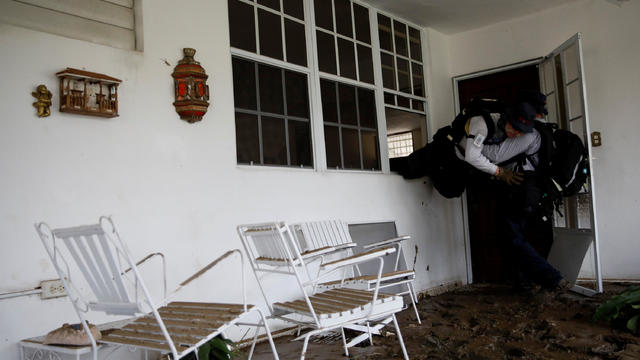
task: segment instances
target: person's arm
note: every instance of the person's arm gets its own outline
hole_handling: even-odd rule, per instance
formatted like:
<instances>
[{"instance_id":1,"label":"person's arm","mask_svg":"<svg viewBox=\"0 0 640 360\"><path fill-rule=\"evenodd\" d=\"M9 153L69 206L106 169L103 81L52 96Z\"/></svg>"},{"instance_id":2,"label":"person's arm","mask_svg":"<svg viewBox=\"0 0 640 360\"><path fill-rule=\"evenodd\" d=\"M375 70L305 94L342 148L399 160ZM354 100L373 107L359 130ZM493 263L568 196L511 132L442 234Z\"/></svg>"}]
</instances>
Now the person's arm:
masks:
<instances>
[{"instance_id":1,"label":"person's arm","mask_svg":"<svg viewBox=\"0 0 640 360\"><path fill-rule=\"evenodd\" d=\"M483 143L486 138L488 131L484 120L481 116L477 116L470 119L469 130L469 136L465 141L465 161L477 169L486 173L493 175L497 175L498 171L498 167L487 158L482 152L484 145Z\"/></svg>"},{"instance_id":2,"label":"person's arm","mask_svg":"<svg viewBox=\"0 0 640 360\"><path fill-rule=\"evenodd\" d=\"M501 143L493 145L485 145L482 150L482 154L494 163L498 164L508 160L519 154L524 153L528 155L534 154L538 151L541 144L541 139L539 133L534 130L533 132L525 133L520 136L506 139Z\"/></svg>"}]
</instances>

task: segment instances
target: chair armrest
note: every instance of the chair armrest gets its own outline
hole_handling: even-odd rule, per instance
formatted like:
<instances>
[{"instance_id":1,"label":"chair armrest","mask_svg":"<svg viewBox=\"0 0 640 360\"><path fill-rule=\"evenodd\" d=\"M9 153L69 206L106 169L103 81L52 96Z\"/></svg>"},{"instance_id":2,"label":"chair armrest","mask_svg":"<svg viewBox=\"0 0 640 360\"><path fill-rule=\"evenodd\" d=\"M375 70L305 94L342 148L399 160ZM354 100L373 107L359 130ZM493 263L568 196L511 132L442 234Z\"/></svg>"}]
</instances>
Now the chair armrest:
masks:
<instances>
[{"instance_id":1,"label":"chair armrest","mask_svg":"<svg viewBox=\"0 0 640 360\"><path fill-rule=\"evenodd\" d=\"M230 256L235 252L238 252L242 258L242 255L239 249L234 249L228 251L224 254L214 260L204 267L198 271L181 283L180 284L180 288L185 286L205 273L212 268L219 264L223 260Z\"/></svg>"},{"instance_id":2,"label":"chair armrest","mask_svg":"<svg viewBox=\"0 0 640 360\"><path fill-rule=\"evenodd\" d=\"M242 287L243 299L244 311L247 312L246 293L245 281L244 274L244 257L242 252L238 249L233 249L228 251L222 255L211 262L200 270L195 273L184 281L180 283L178 288L177 288L172 292L172 296L185 286L192 282L217 265L226 258L230 257L233 253L237 252L240 256L241 262L241 267Z\"/></svg>"},{"instance_id":3,"label":"chair armrest","mask_svg":"<svg viewBox=\"0 0 640 360\"><path fill-rule=\"evenodd\" d=\"M364 249L372 249L376 248L390 245L395 243L399 243L405 240L407 240L411 238L411 236L407 235L403 235L405 236L401 236L381 241L363 246Z\"/></svg>"},{"instance_id":4,"label":"chair armrest","mask_svg":"<svg viewBox=\"0 0 640 360\"><path fill-rule=\"evenodd\" d=\"M385 256L396 252L396 249L392 247L388 247L386 248L382 248L376 249L359 254L320 265L323 270L332 271L336 269L341 267L354 265L365 262L369 261L376 258Z\"/></svg>"},{"instance_id":5,"label":"chair armrest","mask_svg":"<svg viewBox=\"0 0 640 360\"><path fill-rule=\"evenodd\" d=\"M166 267L166 263L164 254L160 252L154 252L156 253L151 253L146 256L134 265L139 266L143 264L148 260L156 256L160 256L161 258L163 274L163 297L166 298L167 296L167 286ZM122 272L123 275L132 270L132 268L130 267Z\"/></svg>"}]
</instances>

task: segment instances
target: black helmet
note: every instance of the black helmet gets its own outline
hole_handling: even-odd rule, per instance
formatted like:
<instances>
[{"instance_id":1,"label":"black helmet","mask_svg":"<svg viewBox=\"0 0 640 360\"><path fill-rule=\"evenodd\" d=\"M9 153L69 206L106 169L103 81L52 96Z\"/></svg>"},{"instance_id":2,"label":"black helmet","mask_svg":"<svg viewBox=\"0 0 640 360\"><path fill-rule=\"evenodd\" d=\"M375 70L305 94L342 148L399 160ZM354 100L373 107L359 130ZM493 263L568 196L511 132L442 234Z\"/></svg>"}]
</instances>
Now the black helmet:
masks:
<instances>
[{"instance_id":1,"label":"black helmet","mask_svg":"<svg viewBox=\"0 0 640 360\"><path fill-rule=\"evenodd\" d=\"M522 102L527 103L533 106L537 114L548 114L546 107L546 96L538 91L533 90L523 91L523 92L519 93L518 98L518 102Z\"/></svg>"},{"instance_id":2,"label":"black helmet","mask_svg":"<svg viewBox=\"0 0 640 360\"><path fill-rule=\"evenodd\" d=\"M532 105L528 103L524 102L520 103L514 107L508 108L505 113L506 120L512 127L520 132L527 133L533 131L534 124L533 122L536 116L536 111Z\"/></svg>"}]
</instances>

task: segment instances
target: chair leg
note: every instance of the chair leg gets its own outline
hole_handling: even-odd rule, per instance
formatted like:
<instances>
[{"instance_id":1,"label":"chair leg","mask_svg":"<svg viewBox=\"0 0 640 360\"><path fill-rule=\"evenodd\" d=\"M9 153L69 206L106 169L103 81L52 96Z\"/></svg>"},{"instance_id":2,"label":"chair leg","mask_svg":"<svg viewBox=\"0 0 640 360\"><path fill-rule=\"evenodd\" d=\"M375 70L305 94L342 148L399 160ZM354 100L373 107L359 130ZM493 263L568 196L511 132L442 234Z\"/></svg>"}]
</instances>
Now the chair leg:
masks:
<instances>
[{"instance_id":1,"label":"chair leg","mask_svg":"<svg viewBox=\"0 0 640 360\"><path fill-rule=\"evenodd\" d=\"M279 357L272 337L271 334L266 318L261 310L257 308L254 309L260 314L261 320L264 326L268 339L273 355L273 356L275 360L279 360Z\"/></svg>"},{"instance_id":2,"label":"chair leg","mask_svg":"<svg viewBox=\"0 0 640 360\"><path fill-rule=\"evenodd\" d=\"M344 355L348 357L349 356L348 347L346 342L346 338L345 334L344 329L345 328L341 327L341 332L343 343L344 351L345 351Z\"/></svg>"},{"instance_id":3,"label":"chair leg","mask_svg":"<svg viewBox=\"0 0 640 360\"><path fill-rule=\"evenodd\" d=\"M300 360L304 360L306 353L311 332L310 332L306 334L304 338L303 346L301 354Z\"/></svg>"},{"instance_id":4,"label":"chair leg","mask_svg":"<svg viewBox=\"0 0 640 360\"><path fill-rule=\"evenodd\" d=\"M409 296L410 294L411 301L418 323L421 324L421 320L418 312L416 302L417 304L417 298L415 297L415 293L412 284L409 282L407 285L409 292Z\"/></svg>"},{"instance_id":5,"label":"chair leg","mask_svg":"<svg viewBox=\"0 0 640 360\"><path fill-rule=\"evenodd\" d=\"M395 327L399 342L400 342L401 348L403 352L404 358L405 360L409 360L409 359L404 343L401 333L395 314L392 314L392 316Z\"/></svg>"},{"instance_id":6,"label":"chair leg","mask_svg":"<svg viewBox=\"0 0 640 360\"><path fill-rule=\"evenodd\" d=\"M417 293L416 293L414 288L413 286L413 282L407 282L409 289L413 294L415 303L418 303Z\"/></svg>"},{"instance_id":7,"label":"chair leg","mask_svg":"<svg viewBox=\"0 0 640 360\"><path fill-rule=\"evenodd\" d=\"M369 322L367 322L366 325L370 343L369 345L371 346L373 345L372 334Z\"/></svg>"},{"instance_id":8,"label":"chair leg","mask_svg":"<svg viewBox=\"0 0 640 360\"><path fill-rule=\"evenodd\" d=\"M248 360L251 360L254 351L258 336L259 331L259 327L263 324L263 321L261 319L260 321L256 327L254 336L253 340L248 357Z\"/></svg>"}]
</instances>

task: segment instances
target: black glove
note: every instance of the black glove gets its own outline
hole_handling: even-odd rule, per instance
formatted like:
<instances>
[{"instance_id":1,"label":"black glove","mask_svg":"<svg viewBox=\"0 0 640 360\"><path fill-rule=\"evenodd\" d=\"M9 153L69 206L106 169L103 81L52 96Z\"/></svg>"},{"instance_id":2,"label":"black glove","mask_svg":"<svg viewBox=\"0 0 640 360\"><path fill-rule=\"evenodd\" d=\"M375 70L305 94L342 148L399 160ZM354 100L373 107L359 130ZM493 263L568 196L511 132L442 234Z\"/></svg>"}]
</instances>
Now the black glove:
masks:
<instances>
[{"instance_id":1,"label":"black glove","mask_svg":"<svg viewBox=\"0 0 640 360\"><path fill-rule=\"evenodd\" d=\"M518 172L514 172L508 169L500 168L499 167L496 177L501 180L506 182L509 185L520 185L523 180L523 174Z\"/></svg>"}]
</instances>

